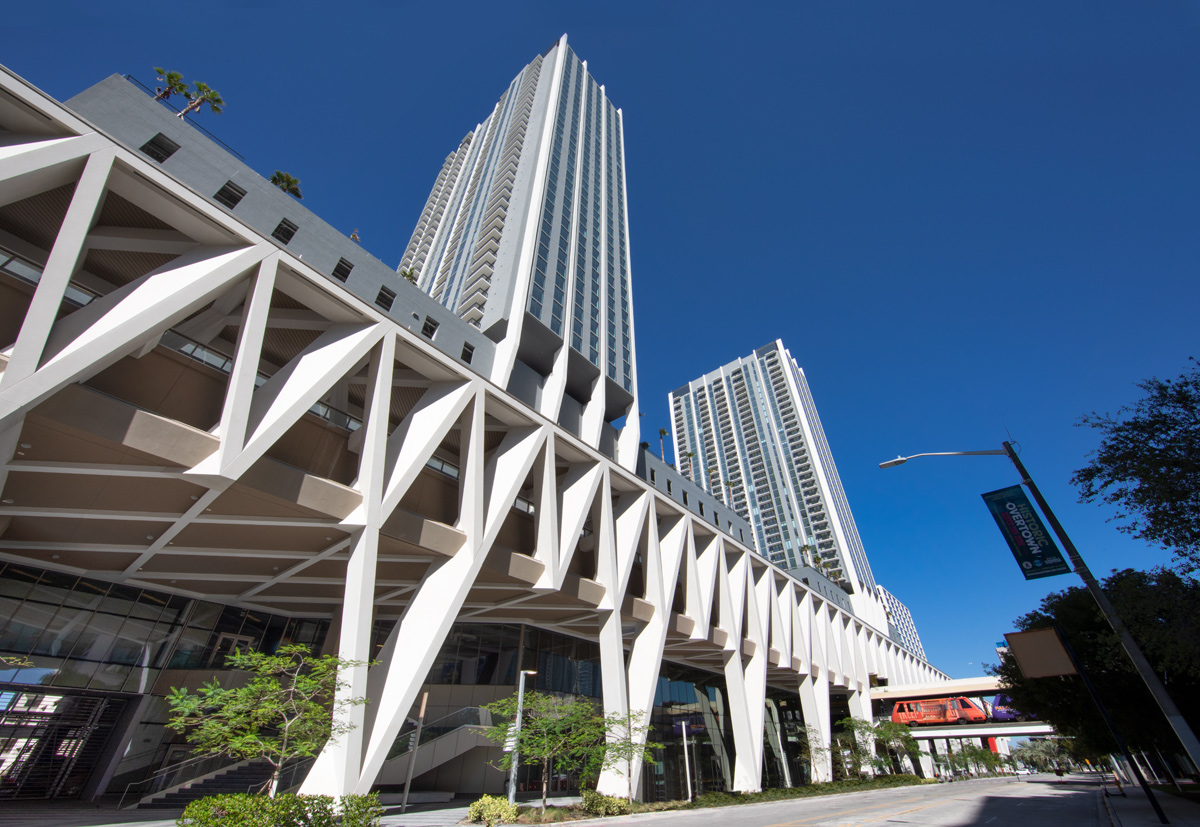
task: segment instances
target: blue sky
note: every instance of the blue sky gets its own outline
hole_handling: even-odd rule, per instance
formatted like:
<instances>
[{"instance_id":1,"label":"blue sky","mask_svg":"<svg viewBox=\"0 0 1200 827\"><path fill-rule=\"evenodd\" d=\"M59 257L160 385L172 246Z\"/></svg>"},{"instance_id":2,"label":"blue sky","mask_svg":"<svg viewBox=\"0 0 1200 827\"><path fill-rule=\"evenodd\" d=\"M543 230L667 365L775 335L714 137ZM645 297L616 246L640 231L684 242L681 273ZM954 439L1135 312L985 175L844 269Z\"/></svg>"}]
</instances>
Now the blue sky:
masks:
<instances>
[{"instance_id":1,"label":"blue sky","mask_svg":"<svg viewBox=\"0 0 1200 827\"><path fill-rule=\"evenodd\" d=\"M266 175L279 168L301 178L305 204L345 233L357 227L365 249L395 266L443 158L486 115L516 72L563 33L624 113L639 380L645 440L668 426L667 392L775 338L781 338L806 372L876 577L910 606L932 662L955 677L970 676L997 659L991 645L1048 592L1079 583L1073 575L1025 583L978 495L1018 482L1003 457L925 459L882 472L877 463L898 454L995 448L1009 436L1095 572L1169 562L1169 554L1117 533L1104 506L1079 505L1068 478L1097 444L1094 434L1072 426L1085 411L1111 411L1136 399L1141 378L1180 374L1196 347L1200 249L1200 2L1153 3L814 2L779 4L652 3L359 4L265 3L187 8L53 5L53 13L7 11L3 63L59 100L112 73L128 73L153 86L152 66L164 65L221 91L228 111L198 120Z\"/></svg>"}]
</instances>

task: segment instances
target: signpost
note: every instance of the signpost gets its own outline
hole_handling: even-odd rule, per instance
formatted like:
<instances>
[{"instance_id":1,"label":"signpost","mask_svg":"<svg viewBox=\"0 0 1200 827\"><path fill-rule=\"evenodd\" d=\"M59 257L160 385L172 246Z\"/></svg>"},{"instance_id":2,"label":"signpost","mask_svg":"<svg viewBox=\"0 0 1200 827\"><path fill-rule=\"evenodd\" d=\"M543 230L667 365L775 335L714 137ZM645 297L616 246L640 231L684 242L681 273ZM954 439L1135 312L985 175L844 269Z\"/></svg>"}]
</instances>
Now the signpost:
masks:
<instances>
[{"instance_id":1,"label":"signpost","mask_svg":"<svg viewBox=\"0 0 1200 827\"><path fill-rule=\"evenodd\" d=\"M1071 569L1063 557L1021 486L1017 485L984 494L982 497L1005 538L1025 578L1029 580L1070 573Z\"/></svg>"}]
</instances>

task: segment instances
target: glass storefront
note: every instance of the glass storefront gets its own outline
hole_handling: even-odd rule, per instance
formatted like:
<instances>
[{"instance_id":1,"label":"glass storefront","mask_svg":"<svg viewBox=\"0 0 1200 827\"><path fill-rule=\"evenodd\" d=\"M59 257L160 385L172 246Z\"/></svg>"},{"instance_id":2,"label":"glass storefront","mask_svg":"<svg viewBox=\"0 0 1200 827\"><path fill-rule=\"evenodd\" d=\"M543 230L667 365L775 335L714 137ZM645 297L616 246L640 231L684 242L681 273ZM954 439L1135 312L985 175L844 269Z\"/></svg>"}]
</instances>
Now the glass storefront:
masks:
<instances>
[{"instance_id":1,"label":"glass storefront","mask_svg":"<svg viewBox=\"0 0 1200 827\"><path fill-rule=\"evenodd\" d=\"M328 620L283 617L95 579L14 564L0 564L0 797L64 797L78 795L100 752L111 735L120 711L141 696L152 692L163 669L221 669L226 656L237 650L273 651L284 643L303 643L319 651L328 629ZM164 704L153 702L142 719L117 772L124 777L158 767L171 751ZM80 725L81 716L93 722Z\"/></svg>"}]
</instances>

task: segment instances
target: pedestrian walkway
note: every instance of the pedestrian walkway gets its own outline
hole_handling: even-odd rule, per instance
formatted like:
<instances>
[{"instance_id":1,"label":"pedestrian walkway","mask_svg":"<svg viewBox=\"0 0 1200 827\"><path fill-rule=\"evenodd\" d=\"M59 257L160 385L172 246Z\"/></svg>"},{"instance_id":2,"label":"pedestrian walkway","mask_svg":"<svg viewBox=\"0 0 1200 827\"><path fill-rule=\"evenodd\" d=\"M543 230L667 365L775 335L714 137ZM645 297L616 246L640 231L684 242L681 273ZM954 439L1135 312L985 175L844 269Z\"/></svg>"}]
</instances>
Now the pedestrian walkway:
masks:
<instances>
[{"instance_id":1,"label":"pedestrian walkway","mask_svg":"<svg viewBox=\"0 0 1200 827\"><path fill-rule=\"evenodd\" d=\"M6 802L0 805L0 823L5 827L174 827L181 810L154 810L150 811L118 810L111 805L68 801L35 801L31 802ZM467 818L470 800L457 799L449 802L412 805L402 815L399 805L389 805L381 822L382 827L453 827ZM548 798L548 805L563 807L578 804L580 800L578 796ZM539 799L521 804L541 804Z\"/></svg>"},{"instance_id":2,"label":"pedestrian walkway","mask_svg":"<svg viewBox=\"0 0 1200 827\"><path fill-rule=\"evenodd\" d=\"M1145 793L1137 786L1125 786L1125 796L1111 795L1104 799L1105 808L1111 820L1112 827L1148 827L1162 825ZM1200 827L1200 805L1176 795L1156 791L1156 799L1173 827ZM1110 786L1109 791L1114 792Z\"/></svg>"}]
</instances>

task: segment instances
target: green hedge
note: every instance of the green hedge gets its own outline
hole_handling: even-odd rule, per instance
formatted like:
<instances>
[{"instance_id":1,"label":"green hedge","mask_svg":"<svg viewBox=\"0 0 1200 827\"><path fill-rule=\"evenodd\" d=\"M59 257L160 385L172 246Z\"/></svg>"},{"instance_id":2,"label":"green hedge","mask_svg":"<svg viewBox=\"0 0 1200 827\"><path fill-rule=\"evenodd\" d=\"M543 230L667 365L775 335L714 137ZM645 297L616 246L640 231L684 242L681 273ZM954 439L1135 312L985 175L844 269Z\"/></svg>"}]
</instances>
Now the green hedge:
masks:
<instances>
[{"instance_id":1,"label":"green hedge","mask_svg":"<svg viewBox=\"0 0 1200 827\"><path fill-rule=\"evenodd\" d=\"M285 794L272 798L260 795L236 794L213 796L192 801L177 820L178 827L377 827L384 812L378 801L378 796L373 793L368 795L350 795L339 800L329 796L305 796Z\"/></svg>"},{"instance_id":2,"label":"green hedge","mask_svg":"<svg viewBox=\"0 0 1200 827\"><path fill-rule=\"evenodd\" d=\"M518 807L514 804L510 804L507 797L486 795L469 805L468 814L471 821L483 823L489 827L502 823L516 823L518 815Z\"/></svg>"},{"instance_id":3,"label":"green hedge","mask_svg":"<svg viewBox=\"0 0 1200 827\"><path fill-rule=\"evenodd\" d=\"M581 793L581 802L580 809L589 814L600 816L606 816L625 815L630 813L630 802L626 799L606 796L594 790L584 789Z\"/></svg>"}]
</instances>

